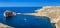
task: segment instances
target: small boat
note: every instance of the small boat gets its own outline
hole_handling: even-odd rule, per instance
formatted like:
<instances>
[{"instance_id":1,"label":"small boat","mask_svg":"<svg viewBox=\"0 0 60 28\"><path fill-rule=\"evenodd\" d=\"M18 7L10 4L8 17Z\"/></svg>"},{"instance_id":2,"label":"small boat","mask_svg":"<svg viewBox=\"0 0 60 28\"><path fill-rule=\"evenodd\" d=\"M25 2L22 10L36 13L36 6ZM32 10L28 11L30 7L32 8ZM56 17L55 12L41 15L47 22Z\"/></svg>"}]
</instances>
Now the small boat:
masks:
<instances>
[{"instance_id":1,"label":"small boat","mask_svg":"<svg viewBox=\"0 0 60 28\"><path fill-rule=\"evenodd\" d=\"M10 17L16 16L16 13L9 10L7 10L4 12L4 16L5 18Z\"/></svg>"}]
</instances>

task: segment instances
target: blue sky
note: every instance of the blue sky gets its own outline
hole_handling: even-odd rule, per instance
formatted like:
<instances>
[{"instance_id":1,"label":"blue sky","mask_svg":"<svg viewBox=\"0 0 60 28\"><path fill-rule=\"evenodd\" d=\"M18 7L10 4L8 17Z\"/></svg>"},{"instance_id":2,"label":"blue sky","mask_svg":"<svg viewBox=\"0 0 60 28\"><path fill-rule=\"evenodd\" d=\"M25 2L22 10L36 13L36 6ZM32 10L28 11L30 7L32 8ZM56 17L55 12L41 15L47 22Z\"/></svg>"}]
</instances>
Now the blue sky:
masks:
<instances>
[{"instance_id":1,"label":"blue sky","mask_svg":"<svg viewBox=\"0 0 60 28\"><path fill-rule=\"evenodd\" d=\"M34 7L47 6L60 6L60 0L0 0L0 7Z\"/></svg>"}]
</instances>

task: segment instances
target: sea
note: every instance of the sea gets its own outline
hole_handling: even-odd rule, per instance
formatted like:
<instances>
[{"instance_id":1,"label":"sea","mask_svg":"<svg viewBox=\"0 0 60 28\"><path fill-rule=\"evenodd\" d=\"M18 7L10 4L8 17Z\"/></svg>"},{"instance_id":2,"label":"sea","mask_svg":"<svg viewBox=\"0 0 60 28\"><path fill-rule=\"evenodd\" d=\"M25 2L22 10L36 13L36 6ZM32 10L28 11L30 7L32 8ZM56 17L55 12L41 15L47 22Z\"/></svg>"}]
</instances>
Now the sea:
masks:
<instances>
[{"instance_id":1,"label":"sea","mask_svg":"<svg viewBox=\"0 0 60 28\"><path fill-rule=\"evenodd\" d=\"M51 25L50 19L48 17L40 16L36 17L38 16L34 16L22 15L18 15L18 14L14 17L11 17L6 19L4 16L5 9L6 10L8 10L18 13L35 13L35 10L43 8L41 7L0 7L0 23L7 24L5 25L11 26L15 28L55 28L55 26Z\"/></svg>"}]
</instances>

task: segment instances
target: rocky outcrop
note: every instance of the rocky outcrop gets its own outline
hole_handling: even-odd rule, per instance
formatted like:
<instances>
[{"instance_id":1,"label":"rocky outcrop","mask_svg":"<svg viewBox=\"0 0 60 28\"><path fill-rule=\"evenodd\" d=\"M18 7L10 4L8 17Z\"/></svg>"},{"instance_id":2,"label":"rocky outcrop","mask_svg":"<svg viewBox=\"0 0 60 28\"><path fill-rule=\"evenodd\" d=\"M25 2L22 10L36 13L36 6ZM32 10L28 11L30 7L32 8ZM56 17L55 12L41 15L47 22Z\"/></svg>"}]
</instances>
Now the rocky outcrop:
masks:
<instances>
[{"instance_id":1,"label":"rocky outcrop","mask_svg":"<svg viewBox=\"0 0 60 28\"><path fill-rule=\"evenodd\" d=\"M10 26L9 26L2 23L0 23L0 28L15 28Z\"/></svg>"}]
</instances>

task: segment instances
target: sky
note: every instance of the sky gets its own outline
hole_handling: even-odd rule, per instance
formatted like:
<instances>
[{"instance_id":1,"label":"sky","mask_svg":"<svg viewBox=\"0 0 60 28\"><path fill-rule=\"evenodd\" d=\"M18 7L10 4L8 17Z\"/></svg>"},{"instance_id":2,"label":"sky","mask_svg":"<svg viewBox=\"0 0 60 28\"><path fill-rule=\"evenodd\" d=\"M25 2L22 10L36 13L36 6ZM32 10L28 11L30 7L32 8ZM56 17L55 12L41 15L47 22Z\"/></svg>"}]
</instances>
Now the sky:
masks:
<instances>
[{"instance_id":1,"label":"sky","mask_svg":"<svg viewBox=\"0 0 60 28\"><path fill-rule=\"evenodd\" d=\"M60 6L60 0L0 0L0 7L34 7L47 6Z\"/></svg>"}]
</instances>

